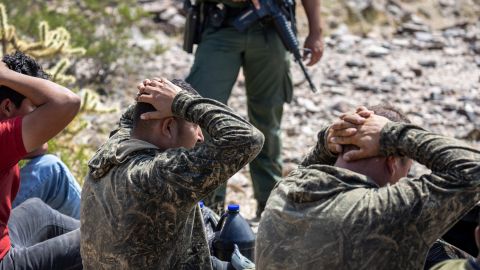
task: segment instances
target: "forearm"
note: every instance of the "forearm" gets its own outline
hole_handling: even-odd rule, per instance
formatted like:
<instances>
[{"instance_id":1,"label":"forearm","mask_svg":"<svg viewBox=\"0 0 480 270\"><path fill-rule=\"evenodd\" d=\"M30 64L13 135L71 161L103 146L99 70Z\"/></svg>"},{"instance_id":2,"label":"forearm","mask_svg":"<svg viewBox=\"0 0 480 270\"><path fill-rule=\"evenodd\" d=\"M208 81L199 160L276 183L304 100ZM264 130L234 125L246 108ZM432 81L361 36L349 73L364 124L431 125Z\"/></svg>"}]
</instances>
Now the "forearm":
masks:
<instances>
[{"instance_id":1,"label":"forearm","mask_svg":"<svg viewBox=\"0 0 480 270\"><path fill-rule=\"evenodd\" d=\"M36 106L35 110L25 115L22 120L22 138L26 151L30 152L36 149L53 137L66 127L75 116L79 109L80 105L80 98L69 90L55 83L42 79L25 75L4 68L0 73L0 84L6 86L23 95L31 101Z\"/></svg>"},{"instance_id":2,"label":"forearm","mask_svg":"<svg viewBox=\"0 0 480 270\"><path fill-rule=\"evenodd\" d=\"M337 155L330 152L327 147L327 142L328 126L324 126L319 132L317 136L317 143L313 149L308 153L302 162L301 165L306 167L307 166L315 164L333 165L337 159Z\"/></svg>"},{"instance_id":3,"label":"forearm","mask_svg":"<svg viewBox=\"0 0 480 270\"><path fill-rule=\"evenodd\" d=\"M178 189L177 199L186 203L191 203L197 198L203 197L225 182L255 157L260 151L263 145L264 138L262 133L223 104L219 102L181 91L175 98L172 104L172 111L175 116L197 124L209 133L210 137L206 142L198 144L193 149L177 148L172 148L158 154L147 167L143 167L136 177L140 186L150 192L157 193L164 192L165 183L175 183L171 189ZM170 191L163 196L170 196ZM132 174L137 175L136 171Z\"/></svg>"},{"instance_id":4,"label":"forearm","mask_svg":"<svg viewBox=\"0 0 480 270\"><path fill-rule=\"evenodd\" d=\"M388 156L406 156L422 164L431 169L434 174L438 174L450 181L467 182L472 181L480 183L480 152L473 148L455 139L435 134L424 130L416 126L397 123L389 123L383 128L380 139L380 150L383 155Z\"/></svg>"},{"instance_id":5,"label":"forearm","mask_svg":"<svg viewBox=\"0 0 480 270\"><path fill-rule=\"evenodd\" d=\"M321 16L321 0L302 0L302 4L305 10L307 16L309 27L309 31L311 35L322 35Z\"/></svg>"},{"instance_id":6,"label":"forearm","mask_svg":"<svg viewBox=\"0 0 480 270\"><path fill-rule=\"evenodd\" d=\"M27 97L37 108L48 103L51 104L57 104L60 106L67 104L73 99L78 99L78 97L68 89L48 80L25 75L14 71L8 70L0 73L0 84L4 85Z\"/></svg>"},{"instance_id":7,"label":"forearm","mask_svg":"<svg viewBox=\"0 0 480 270\"><path fill-rule=\"evenodd\" d=\"M412 125L396 123L388 123L382 130L380 140L380 151L383 156L397 156L402 155L417 161L430 169L433 173L422 175L414 179L404 178L394 185L379 190L379 197L384 198L376 205L391 205L387 211L377 211L385 216L399 216L394 222L398 226L398 219L415 225L426 244L430 245L455 222L475 205L479 201L480 181L480 152L457 140L432 133ZM392 202L387 204L382 202Z\"/></svg>"}]
</instances>

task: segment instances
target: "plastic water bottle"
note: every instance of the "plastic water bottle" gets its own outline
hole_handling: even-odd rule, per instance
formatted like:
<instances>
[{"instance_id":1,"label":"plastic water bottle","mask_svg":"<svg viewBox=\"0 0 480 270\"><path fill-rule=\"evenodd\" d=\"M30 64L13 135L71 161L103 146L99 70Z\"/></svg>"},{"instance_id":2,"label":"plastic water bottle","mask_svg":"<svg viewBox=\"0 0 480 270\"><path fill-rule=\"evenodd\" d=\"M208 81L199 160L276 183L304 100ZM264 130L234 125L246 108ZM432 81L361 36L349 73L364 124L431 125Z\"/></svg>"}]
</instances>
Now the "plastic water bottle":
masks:
<instances>
[{"instance_id":1,"label":"plastic water bottle","mask_svg":"<svg viewBox=\"0 0 480 270\"><path fill-rule=\"evenodd\" d=\"M219 219L217 215L209 208L205 206L203 201L199 201L199 206L200 206L205 227L205 231L209 248L213 256L213 241L215 237L215 230L216 230Z\"/></svg>"},{"instance_id":2,"label":"plastic water bottle","mask_svg":"<svg viewBox=\"0 0 480 270\"><path fill-rule=\"evenodd\" d=\"M239 213L240 209L239 205L231 204L228 208L227 212L222 216L217 226L213 247L215 256L221 260L226 261L230 261L234 248L234 243L238 246L242 255L253 261L254 261L254 257L255 235L247 222Z\"/></svg>"}]
</instances>

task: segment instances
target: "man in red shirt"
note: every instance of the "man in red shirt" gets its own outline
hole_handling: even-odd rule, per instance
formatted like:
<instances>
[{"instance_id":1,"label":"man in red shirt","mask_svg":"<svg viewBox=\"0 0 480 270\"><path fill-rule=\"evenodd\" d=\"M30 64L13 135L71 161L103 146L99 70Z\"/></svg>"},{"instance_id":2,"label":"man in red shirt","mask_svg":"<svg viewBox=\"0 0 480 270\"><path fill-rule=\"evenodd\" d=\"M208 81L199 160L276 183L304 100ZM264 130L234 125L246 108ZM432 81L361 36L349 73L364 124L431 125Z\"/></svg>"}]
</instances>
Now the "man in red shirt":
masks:
<instances>
[{"instance_id":1,"label":"man in red shirt","mask_svg":"<svg viewBox=\"0 0 480 270\"><path fill-rule=\"evenodd\" d=\"M38 199L29 199L20 205L12 211L12 204L19 187L19 173L18 162L29 153L34 152L50 139L60 132L74 117L78 111L80 104L79 97L67 89L43 78L38 74L45 74L40 66L32 59L18 52L13 55L6 55L0 63L0 97L4 96L9 91L25 97L18 107L11 98L0 98L0 264L0 269L82 269L79 245L80 239L79 222L54 210ZM12 70L3 62L16 63L18 72Z\"/></svg>"}]
</instances>

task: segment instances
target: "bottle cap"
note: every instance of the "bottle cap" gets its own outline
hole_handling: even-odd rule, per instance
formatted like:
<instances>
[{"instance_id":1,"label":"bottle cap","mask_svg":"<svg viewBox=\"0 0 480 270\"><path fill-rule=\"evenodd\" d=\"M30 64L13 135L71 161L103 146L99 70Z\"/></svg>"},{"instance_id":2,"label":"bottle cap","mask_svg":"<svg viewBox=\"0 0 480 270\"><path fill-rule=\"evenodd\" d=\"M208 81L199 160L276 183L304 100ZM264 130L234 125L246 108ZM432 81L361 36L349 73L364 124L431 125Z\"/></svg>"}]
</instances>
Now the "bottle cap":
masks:
<instances>
[{"instance_id":1,"label":"bottle cap","mask_svg":"<svg viewBox=\"0 0 480 270\"><path fill-rule=\"evenodd\" d=\"M231 212L239 212L240 208L238 204L229 204L228 207L228 211Z\"/></svg>"}]
</instances>

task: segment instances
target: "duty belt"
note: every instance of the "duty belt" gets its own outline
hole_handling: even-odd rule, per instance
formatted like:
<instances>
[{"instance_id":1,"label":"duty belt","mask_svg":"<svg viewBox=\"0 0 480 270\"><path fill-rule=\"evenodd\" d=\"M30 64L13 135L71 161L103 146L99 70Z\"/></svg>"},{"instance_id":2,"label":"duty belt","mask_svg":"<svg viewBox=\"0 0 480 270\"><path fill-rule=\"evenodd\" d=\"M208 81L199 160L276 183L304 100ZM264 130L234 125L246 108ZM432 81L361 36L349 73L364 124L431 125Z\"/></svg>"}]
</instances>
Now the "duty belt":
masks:
<instances>
[{"instance_id":1,"label":"duty belt","mask_svg":"<svg viewBox=\"0 0 480 270\"><path fill-rule=\"evenodd\" d=\"M231 7L227 5L219 3L209 2L205 2L205 9L207 21L209 25L217 28L229 26L232 26L235 19L247 9L245 8L241 8Z\"/></svg>"}]
</instances>

